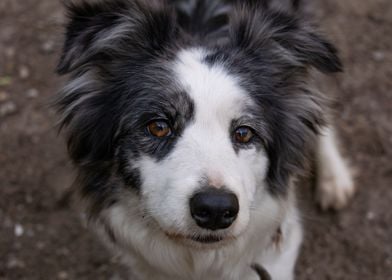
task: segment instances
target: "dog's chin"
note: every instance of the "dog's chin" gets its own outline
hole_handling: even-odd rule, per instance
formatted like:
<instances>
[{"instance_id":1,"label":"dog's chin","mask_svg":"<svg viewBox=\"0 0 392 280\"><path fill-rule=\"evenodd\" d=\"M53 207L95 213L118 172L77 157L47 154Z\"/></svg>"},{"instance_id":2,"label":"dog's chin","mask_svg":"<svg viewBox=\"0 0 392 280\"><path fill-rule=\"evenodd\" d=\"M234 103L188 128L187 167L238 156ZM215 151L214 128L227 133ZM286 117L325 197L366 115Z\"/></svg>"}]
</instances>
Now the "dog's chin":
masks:
<instances>
[{"instance_id":1,"label":"dog's chin","mask_svg":"<svg viewBox=\"0 0 392 280\"><path fill-rule=\"evenodd\" d=\"M171 240L183 246L202 249L216 249L221 247L226 246L234 242L237 239L233 236L225 234L198 234L188 235L184 234L174 233L165 232L165 235Z\"/></svg>"}]
</instances>

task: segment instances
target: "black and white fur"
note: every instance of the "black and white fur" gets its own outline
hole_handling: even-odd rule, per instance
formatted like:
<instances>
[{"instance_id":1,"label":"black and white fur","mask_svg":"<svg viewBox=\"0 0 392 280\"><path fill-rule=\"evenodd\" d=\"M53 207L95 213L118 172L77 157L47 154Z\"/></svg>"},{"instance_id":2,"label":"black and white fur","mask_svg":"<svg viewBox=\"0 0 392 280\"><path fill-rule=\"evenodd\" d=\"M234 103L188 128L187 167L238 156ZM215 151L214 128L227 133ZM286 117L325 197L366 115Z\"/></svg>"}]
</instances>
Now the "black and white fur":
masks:
<instances>
[{"instance_id":1,"label":"black and white fur","mask_svg":"<svg viewBox=\"0 0 392 280\"><path fill-rule=\"evenodd\" d=\"M308 75L312 67L328 74L341 71L341 64L334 47L291 9L275 9L268 1L136 0L108 0L104 1L81 1L68 4L69 21L63 53L58 68L59 74L70 74L70 79L58 96L56 105L61 115L61 127L65 127L70 155L78 169L77 190L90 223L116 254L120 254L130 269L131 279L232 279L259 279L251 264L261 265L275 280L293 280L293 270L302 238L302 228L296 207L292 181L302 171L309 150L318 144L319 188L321 204L325 207L342 207L353 192L351 176L337 149L332 131L327 124L323 97L307 85ZM240 210L233 224L226 229L210 230L200 228L191 217L189 203L191 196L206 188L225 189L237 196ZM153 120L165 120L173 132L163 139L152 136L145 127ZM243 126L250 128L254 135L249 143L238 143L233 135L236 129Z\"/></svg>"}]
</instances>

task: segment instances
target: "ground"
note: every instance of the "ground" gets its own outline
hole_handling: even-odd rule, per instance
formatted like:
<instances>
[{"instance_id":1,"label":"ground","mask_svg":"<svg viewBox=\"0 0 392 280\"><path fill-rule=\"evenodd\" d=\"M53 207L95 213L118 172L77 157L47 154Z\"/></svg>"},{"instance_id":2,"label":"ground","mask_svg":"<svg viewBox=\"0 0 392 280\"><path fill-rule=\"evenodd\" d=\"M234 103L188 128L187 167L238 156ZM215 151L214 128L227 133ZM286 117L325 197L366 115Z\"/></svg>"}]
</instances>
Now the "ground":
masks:
<instances>
[{"instance_id":1,"label":"ground","mask_svg":"<svg viewBox=\"0 0 392 280\"><path fill-rule=\"evenodd\" d=\"M62 25L64 21L63 10L58 0L0 0L0 7L0 279L119 279L114 260L109 257L106 251L87 229L81 224L78 214L63 202L63 197L72 181L72 168L67 159L63 141L54 128L55 124L55 115L48 104L62 82L53 72L61 45ZM304 245L297 269L297 280L358 279L386 280L392 277L392 161L392 2L388 0L323 0L312 1L312 10L322 29L337 45L344 61L345 72L331 78L317 78L318 84L334 101L335 120L342 148L356 174L357 194L347 208L340 212L321 212L314 203L311 183L301 183L298 188L306 230Z\"/></svg>"}]
</instances>

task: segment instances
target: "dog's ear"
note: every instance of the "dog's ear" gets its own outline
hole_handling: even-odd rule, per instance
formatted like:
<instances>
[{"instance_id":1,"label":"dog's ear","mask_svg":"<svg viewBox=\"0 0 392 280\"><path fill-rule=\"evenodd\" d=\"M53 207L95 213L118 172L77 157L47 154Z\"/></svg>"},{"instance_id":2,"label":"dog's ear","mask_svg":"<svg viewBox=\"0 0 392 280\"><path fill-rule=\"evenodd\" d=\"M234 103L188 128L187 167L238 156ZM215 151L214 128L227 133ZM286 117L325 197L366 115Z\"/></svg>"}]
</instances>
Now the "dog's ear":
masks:
<instances>
[{"instance_id":1,"label":"dog's ear","mask_svg":"<svg viewBox=\"0 0 392 280\"><path fill-rule=\"evenodd\" d=\"M70 72L94 59L95 62L100 60L125 51L129 55L135 54L140 55L142 51L151 55L160 51L170 42L176 31L176 22L175 15L171 9L161 0L144 1L112 0L89 2L82 0L82 2L69 2L65 5L67 10L69 21L66 28L66 36L62 54L57 70L58 74L65 74Z\"/></svg>"},{"instance_id":2,"label":"dog's ear","mask_svg":"<svg viewBox=\"0 0 392 280\"><path fill-rule=\"evenodd\" d=\"M325 73L341 72L342 68L342 64L337 54L337 49L321 35L308 23L294 14L282 11L275 11L264 4L257 3L260 1L246 1L250 3L240 5L232 17L231 22L231 38L233 45L254 53L258 51L262 52L264 47L268 46L275 45L277 49L281 49L281 54L299 66L304 67L312 66Z\"/></svg>"}]
</instances>

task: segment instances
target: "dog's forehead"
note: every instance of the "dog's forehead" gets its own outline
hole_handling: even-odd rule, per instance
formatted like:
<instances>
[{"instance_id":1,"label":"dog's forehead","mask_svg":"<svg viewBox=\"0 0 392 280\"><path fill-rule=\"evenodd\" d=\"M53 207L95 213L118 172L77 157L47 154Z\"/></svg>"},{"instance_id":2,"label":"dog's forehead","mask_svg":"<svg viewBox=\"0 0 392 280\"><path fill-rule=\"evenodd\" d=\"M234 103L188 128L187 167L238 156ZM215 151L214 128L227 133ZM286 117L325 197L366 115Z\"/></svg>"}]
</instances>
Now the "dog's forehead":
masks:
<instances>
[{"instance_id":1,"label":"dog's forehead","mask_svg":"<svg viewBox=\"0 0 392 280\"><path fill-rule=\"evenodd\" d=\"M229 73L223 64L210 64L205 61L208 51L201 49L185 49L179 53L173 65L176 78L181 85L194 102L196 109L196 118L205 117L223 119L231 119L240 117L244 112L244 108L252 103L249 96L246 92L244 88L241 87L239 78Z\"/></svg>"}]
</instances>

